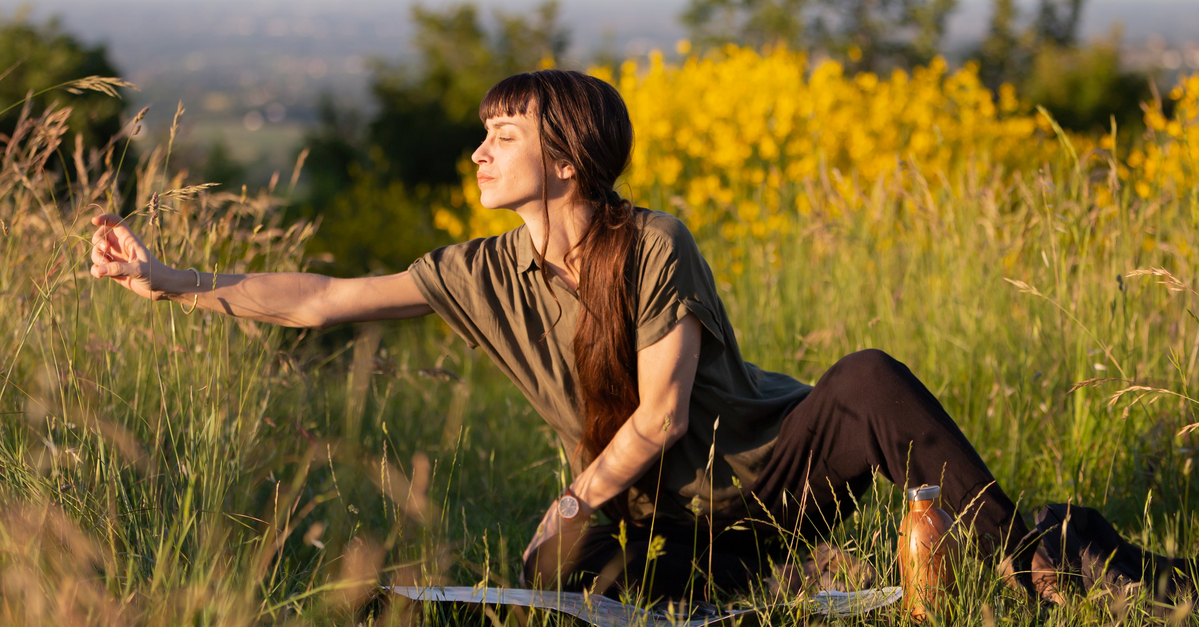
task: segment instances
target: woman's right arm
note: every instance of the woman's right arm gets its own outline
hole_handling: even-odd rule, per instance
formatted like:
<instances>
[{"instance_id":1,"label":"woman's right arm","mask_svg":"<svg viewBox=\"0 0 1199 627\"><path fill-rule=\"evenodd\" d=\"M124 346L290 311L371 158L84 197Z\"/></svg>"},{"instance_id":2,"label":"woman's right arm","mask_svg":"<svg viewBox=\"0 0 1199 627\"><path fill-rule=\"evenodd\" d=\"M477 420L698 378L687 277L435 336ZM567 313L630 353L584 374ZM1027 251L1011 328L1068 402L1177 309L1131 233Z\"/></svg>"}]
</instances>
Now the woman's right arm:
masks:
<instances>
[{"instance_id":1,"label":"woman's right arm","mask_svg":"<svg viewBox=\"0 0 1199 627\"><path fill-rule=\"evenodd\" d=\"M326 327L342 323L419 317L433 313L408 272L388 276L341 279L305 273L217 274L199 272L198 286L196 272L170 268L154 257L147 248L122 222L119 216L106 214L92 218L97 230L93 237L92 276L109 277L139 295L156 300L167 299L230 315L292 327Z\"/></svg>"}]
</instances>

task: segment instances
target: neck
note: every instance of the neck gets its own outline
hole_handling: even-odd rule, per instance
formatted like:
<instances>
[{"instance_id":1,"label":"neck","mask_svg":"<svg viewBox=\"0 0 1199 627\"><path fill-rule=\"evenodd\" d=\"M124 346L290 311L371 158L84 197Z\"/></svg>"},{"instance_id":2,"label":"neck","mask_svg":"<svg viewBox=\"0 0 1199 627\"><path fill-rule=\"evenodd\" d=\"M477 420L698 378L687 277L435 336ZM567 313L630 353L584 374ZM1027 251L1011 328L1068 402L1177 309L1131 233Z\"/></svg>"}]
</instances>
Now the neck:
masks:
<instances>
[{"instance_id":1,"label":"neck","mask_svg":"<svg viewBox=\"0 0 1199 627\"><path fill-rule=\"evenodd\" d=\"M595 209L589 204L579 204L551 199L548 208L548 223L539 202L521 208L516 211L524 221L531 237L534 248L538 253L542 253L550 271L563 278L572 289L577 287L579 266L577 257L579 252L577 246L586 232ZM548 229L548 241L544 238Z\"/></svg>"}]
</instances>

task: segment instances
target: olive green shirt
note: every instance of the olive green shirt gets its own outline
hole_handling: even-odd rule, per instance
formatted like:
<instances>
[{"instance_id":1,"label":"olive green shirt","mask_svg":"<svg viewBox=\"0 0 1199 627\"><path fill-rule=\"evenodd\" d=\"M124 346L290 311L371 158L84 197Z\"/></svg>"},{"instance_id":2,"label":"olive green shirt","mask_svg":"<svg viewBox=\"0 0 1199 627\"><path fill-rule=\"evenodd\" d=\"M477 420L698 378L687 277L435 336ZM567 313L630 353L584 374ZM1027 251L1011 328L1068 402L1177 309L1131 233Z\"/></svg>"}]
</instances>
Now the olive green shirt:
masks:
<instances>
[{"instance_id":1,"label":"olive green shirt","mask_svg":"<svg viewBox=\"0 0 1199 627\"><path fill-rule=\"evenodd\" d=\"M636 265L633 303L637 351L660 340L687 312L695 315L704 326L700 357L691 396L688 430L629 490L633 516L639 520L652 514L679 519L716 511L741 499L740 490L749 490L769 457L785 414L812 389L786 375L764 371L742 360L732 327L715 286L713 275L688 229L677 219L665 213L637 210L635 217L642 229L631 260ZM552 296L542 279L528 229L523 226L503 234L440 248L420 258L408 269L431 308L472 347L482 347L558 434L569 456L575 451L582 434L583 423L577 389L573 340L579 303L577 296L557 275L551 278Z\"/></svg>"}]
</instances>

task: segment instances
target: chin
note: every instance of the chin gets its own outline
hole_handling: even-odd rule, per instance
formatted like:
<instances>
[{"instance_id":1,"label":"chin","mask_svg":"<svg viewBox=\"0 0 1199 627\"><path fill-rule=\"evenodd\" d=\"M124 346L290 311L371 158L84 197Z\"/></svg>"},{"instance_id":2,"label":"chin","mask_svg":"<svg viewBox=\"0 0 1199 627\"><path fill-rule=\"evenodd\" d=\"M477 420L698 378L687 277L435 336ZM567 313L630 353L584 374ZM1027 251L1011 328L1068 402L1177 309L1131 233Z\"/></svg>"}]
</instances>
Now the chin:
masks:
<instances>
[{"instance_id":1,"label":"chin","mask_svg":"<svg viewBox=\"0 0 1199 627\"><path fill-rule=\"evenodd\" d=\"M502 208L493 198L490 194L484 192L480 195L479 202L485 208L491 210Z\"/></svg>"},{"instance_id":2,"label":"chin","mask_svg":"<svg viewBox=\"0 0 1199 627\"><path fill-rule=\"evenodd\" d=\"M491 210L510 209L519 204L517 201L511 198L506 198L498 194L491 190L481 190L479 202L484 208Z\"/></svg>"}]
</instances>

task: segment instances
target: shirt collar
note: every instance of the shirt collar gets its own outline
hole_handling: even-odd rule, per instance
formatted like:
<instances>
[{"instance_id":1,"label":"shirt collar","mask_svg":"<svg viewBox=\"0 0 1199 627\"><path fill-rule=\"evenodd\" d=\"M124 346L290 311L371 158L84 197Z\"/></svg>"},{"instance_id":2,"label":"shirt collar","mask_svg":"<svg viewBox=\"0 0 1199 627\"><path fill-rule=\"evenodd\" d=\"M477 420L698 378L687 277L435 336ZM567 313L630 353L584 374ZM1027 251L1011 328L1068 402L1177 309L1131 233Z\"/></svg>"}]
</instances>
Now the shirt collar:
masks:
<instances>
[{"instance_id":1,"label":"shirt collar","mask_svg":"<svg viewBox=\"0 0 1199 627\"><path fill-rule=\"evenodd\" d=\"M533 246L530 233L527 226L522 226L517 238L517 267L522 272L526 272L539 269L537 262L537 256Z\"/></svg>"}]
</instances>

